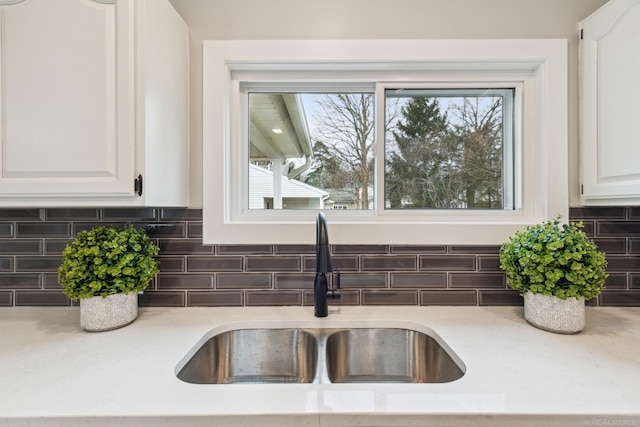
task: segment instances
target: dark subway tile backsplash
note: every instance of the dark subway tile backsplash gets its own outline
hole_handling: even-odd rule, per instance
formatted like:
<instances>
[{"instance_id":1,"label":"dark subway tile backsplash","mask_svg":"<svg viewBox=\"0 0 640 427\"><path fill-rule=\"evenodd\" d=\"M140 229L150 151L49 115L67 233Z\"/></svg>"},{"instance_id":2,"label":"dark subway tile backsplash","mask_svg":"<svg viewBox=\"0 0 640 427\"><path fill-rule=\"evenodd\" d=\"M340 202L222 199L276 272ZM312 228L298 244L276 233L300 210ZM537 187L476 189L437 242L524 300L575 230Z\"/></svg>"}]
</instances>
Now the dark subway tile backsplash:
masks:
<instances>
[{"instance_id":1,"label":"dark subway tile backsplash","mask_svg":"<svg viewBox=\"0 0 640 427\"><path fill-rule=\"evenodd\" d=\"M275 254L315 254L315 245L311 244L306 245L275 245Z\"/></svg>"},{"instance_id":2,"label":"dark subway tile backsplash","mask_svg":"<svg viewBox=\"0 0 640 427\"><path fill-rule=\"evenodd\" d=\"M417 271L417 260L416 256L395 255L381 256L370 256L366 255L362 257L361 267L363 271Z\"/></svg>"},{"instance_id":3,"label":"dark subway tile backsplash","mask_svg":"<svg viewBox=\"0 0 640 427\"><path fill-rule=\"evenodd\" d=\"M356 255L349 255L345 256L332 256L332 264L335 271L339 271L343 272L348 271L359 271L359 261L360 257ZM316 268L316 262L315 255L305 255L303 258L303 267L304 271L315 272Z\"/></svg>"},{"instance_id":4,"label":"dark subway tile backsplash","mask_svg":"<svg viewBox=\"0 0 640 427\"><path fill-rule=\"evenodd\" d=\"M160 250L160 254L173 254L187 255L198 254L213 254L214 247L203 245L201 239L176 239L174 240L160 240L158 243Z\"/></svg>"},{"instance_id":5,"label":"dark subway tile backsplash","mask_svg":"<svg viewBox=\"0 0 640 427\"><path fill-rule=\"evenodd\" d=\"M186 237L186 225L183 223L137 223L132 223L132 225L139 229L144 229L151 238L182 238Z\"/></svg>"},{"instance_id":6,"label":"dark subway tile backsplash","mask_svg":"<svg viewBox=\"0 0 640 427\"><path fill-rule=\"evenodd\" d=\"M607 257L608 265L608 270L618 272L629 272L631 271L636 272L640 271L640 257L636 256L620 256L612 255Z\"/></svg>"},{"instance_id":7,"label":"dark subway tile backsplash","mask_svg":"<svg viewBox=\"0 0 640 427\"><path fill-rule=\"evenodd\" d=\"M189 291L187 294L187 306L223 307L226 306L244 306L243 291Z\"/></svg>"},{"instance_id":8,"label":"dark subway tile backsplash","mask_svg":"<svg viewBox=\"0 0 640 427\"><path fill-rule=\"evenodd\" d=\"M163 208L160 213L160 220L165 221L194 221L201 222L202 216L202 209L194 209L172 208Z\"/></svg>"},{"instance_id":9,"label":"dark subway tile backsplash","mask_svg":"<svg viewBox=\"0 0 640 427\"><path fill-rule=\"evenodd\" d=\"M168 307L181 307L186 306L186 296L184 292L172 291L153 291L145 290L138 298L139 305L143 307L147 306Z\"/></svg>"},{"instance_id":10,"label":"dark subway tile backsplash","mask_svg":"<svg viewBox=\"0 0 640 427\"><path fill-rule=\"evenodd\" d=\"M482 255L478 257L478 271L501 271L500 266L500 261L498 255L492 256L486 256Z\"/></svg>"},{"instance_id":11,"label":"dark subway tile backsplash","mask_svg":"<svg viewBox=\"0 0 640 427\"><path fill-rule=\"evenodd\" d=\"M420 291L420 305L440 305L463 306L473 306L478 305L477 292L479 291L473 290L430 290L426 291Z\"/></svg>"},{"instance_id":12,"label":"dark subway tile backsplash","mask_svg":"<svg viewBox=\"0 0 640 427\"><path fill-rule=\"evenodd\" d=\"M192 272L198 272L207 271L211 272L222 271L235 271L239 272L243 271L243 258L240 256L189 256L187 259L187 271Z\"/></svg>"},{"instance_id":13,"label":"dark subway tile backsplash","mask_svg":"<svg viewBox=\"0 0 640 427\"><path fill-rule=\"evenodd\" d=\"M510 289L508 290L479 290L479 305L488 306L504 306L523 305L523 297L516 291Z\"/></svg>"},{"instance_id":14,"label":"dark subway tile backsplash","mask_svg":"<svg viewBox=\"0 0 640 427\"><path fill-rule=\"evenodd\" d=\"M0 257L0 272L12 272L13 270L13 257Z\"/></svg>"},{"instance_id":15,"label":"dark subway tile backsplash","mask_svg":"<svg viewBox=\"0 0 640 427\"><path fill-rule=\"evenodd\" d=\"M70 300L60 291L38 290L16 290L14 300L16 306L70 306L71 304Z\"/></svg>"},{"instance_id":16,"label":"dark subway tile backsplash","mask_svg":"<svg viewBox=\"0 0 640 427\"><path fill-rule=\"evenodd\" d=\"M272 282L271 273L220 273L217 275L216 288L219 289L270 289L272 286Z\"/></svg>"},{"instance_id":17,"label":"dark subway tile backsplash","mask_svg":"<svg viewBox=\"0 0 640 427\"><path fill-rule=\"evenodd\" d=\"M246 271L301 271L302 267L302 262L300 257L292 256L256 256L250 255L246 257Z\"/></svg>"},{"instance_id":18,"label":"dark subway tile backsplash","mask_svg":"<svg viewBox=\"0 0 640 427\"><path fill-rule=\"evenodd\" d=\"M626 289L627 285L627 273L616 273L610 272L605 284L606 289ZM632 279L630 283L630 288L633 288L632 283ZM632 277L632 274L629 276Z\"/></svg>"},{"instance_id":19,"label":"dark subway tile backsplash","mask_svg":"<svg viewBox=\"0 0 640 427\"><path fill-rule=\"evenodd\" d=\"M446 277L446 273L400 273L392 272L390 275L391 282L390 283L390 287L395 288L413 288L417 289L428 288L446 288L447 281Z\"/></svg>"},{"instance_id":20,"label":"dark subway tile backsplash","mask_svg":"<svg viewBox=\"0 0 640 427\"><path fill-rule=\"evenodd\" d=\"M236 254L245 255L251 254L256 255L268 255L272 254L273 250L272 245L219 245L217 248L217 254L220 255L238 255Z\"/></svg>"},{"instance_id":21,"label":"dark subway tile backsplash","mask_svg":"<svg viewBox=\"0 0 640 427\"><path fill-rule=\"evenodd\" d=\"M341 286L344 288L357 288L361 289L378 288L388 288L387 273L341 273Z\"/></svg>"},{"instance_id":22,"label":"dark subway tile backsplash","mask_svg":"<svg viewBox=\"0 0 640 427\"><path fill-rule=\"evenodd\" d=\"M632 237L640 237L640 221L634 221L631 220L627 221L602 221L598 222L596 228L598 236L612 236L619 237L617 236Z\"/></svg>"},{"instance_id":23,"label":"dark subway tile backsplash","mask_svg":"<svg viewBox=\"0 0 640 427\"><path fill-rule=\"evenodd\" d=\"M602 306L632 306L636 307L640 306L640 291L609 291L605 290L598 298L598 304Z\"/></svg>"},{"instance_id":24,"label":"dark subway tile backsplash","mask_svg":"<svg viewBox=\"0 0 640 427\"><path fill-rule=\"evenodd\" d=\"M10 307L14 305L13 299L14 293L15 292L9 291L4 291L0 290L0 307Z\"/></svg>"},{"instance_id":25,"label":"dark subway tile backsplash","mask_svg":"<svg viewBox=\"0 0 640 427\"><path fill-rule=\"evenodd\" d=\"M302 305L302 291L286 290L260 291L253 291L249 290L245 292L245 305L250 306L290 306L288 305L298 306Z\"/></svg>"},{"instance_id":26,"label":"dark subway tile backsplash","mask_svg":"<svg viewBox=\"0 0 640 427\"><path fill-rule=\"evenodd\" d=\"M313 285L315 277L315 274L309 273L275 273L275 289L313 289Z\"/></svg>"},{"instance_id":27,"label":"dark subway tile backsplash","mask_svg":"<svg viewBox=\"0 0 640 427\"><path fill-rule=\"evenodd\" d=\"M390 248L390 253L393 254L443 254L447 252L447 247L443 245L392 245Z\"/></svg>"},{"instance_id":28,"label":"dark subway tile backsplash","mask_svg":"<svg viewBox=\"0 0 640 427\"><path fill-rule=\"evenodd\" d=\"M0 254L5 255L43 254L43 240L25 239L0 239Z\"/></svg>"},{"instance_id":29,"label":"dark subway tile backsplash","mask_svg":"<svg viewBox=\"0 0 640 427\"><path fill-rule=\"evenodd\" d=\"M144 228L160 247L160 273L139 297L140 306L185 307L312 305L315 268L315 248L313 244L293 245L202 245L202 213L201 209L157 208L119 208L115 209L57 208L53 209L0 209L0 306L72 306L58 284L56 272L66 243L80 231L99 225L112 224ZM329 305L515 305L522 305L522 296L507 287L505 274L499 267L499 246L486 245L332 245L334 268L341 272L341 300L330 300ZM640 306L640 208L633 207L570 208L570 219L584 222L586 232L607 255L610 275L606 289L598 299L590 301L590 305L617 306Z\"/></svg>"},{"instance_id":30,"label":"dark subway tile backsplash","mask_svg":"<svg viewBox=\"0 0 640 427\"><path fill-rule=\"evenodd\" d=\"M472 255L424 255L420 257L420 270L425 271L460 271L464 270L468 271L472 271L476 270L476 256Z\"/></svg>"},{"instance_id":31,"label":"dark subway tile backsplash","mask_svg":"<svg viewBox=\"0 0 640 427\"><path fill-rule=\"evenodd\" d=\"M158 210L154 208L107 208L103 210L103 218L106 222L113 221L131 220L132 221L150 221L158 219Z\"/></svg>"},{"instance_id":32,"label":"dark subway tile backsplash","mask_svg":"<svg viewBox=\"0 0 640 427\"><path fill-rule=\"evenodd\" d=\"M594 238L594 243L597 245L598 249L608 254L625 254L628 246L626 238Z\"/></svg>"},{"instance_id":33,"label":"dark subway tile backsplash","mask_svg":"<svg viewBox=\"0 0 640 427\"><path fill-rule=\"evenodd\" d=\"M11 273L4 274L0 274L0 289L43 289L42 282L43 279L41 274Z\"/></svg>"},{"instance_id":34,"label":"dark subway tile backsplash","mask_svg":"<svg viewBox=\"0 0 640 427\"><path fill-rule=\"evenodd\" d=\"M181 289L185 290L194 289L213 289L213 274L206 275L200 274L163 274L161 269L161 273L156 276L156 286L158 290L173 289Z\"/></svg>"},{"instance_id":35,"label":"dark subway tile backsplash","mask_svg":"<svg viewBox=\"0 0 640 427\"><path fill-rule=\"evenodd\" d=\"M362 297L363 305L417 305L419 301L418 295L418 291L414 290L364 290L362 293Z\"/></svg>"},{"instance_id":36,"label":"dark subway tile backsplash","mask_svg":"<svg viewBox=\"0 0 640 427\"><path fill-rule=\"evenodd\" d=\"M16 256L15 268L17 272L56 272L62 261L62 256L50 256Z\"/></svg>"},{"instance_id":37,"label":"dark subway tile backsplash","mask_svg":"<svg viewBox=\"0 0 640 427\"><path fill-rule=\"evenodd\" d=\"M79 208L63 209L58 208L54 209L45 209L46 216L46 220L51 221L58 221L62 220L73 221L85 220L90 221L98 221L100 218L100 209L85 209Z\"/></svg>"},{"instance_id":38,"label":"dark subway tile backsplash","mask_svg":"<svg viewBox=\"0 0 640 427\"><path fill-rule=\"evenodd\" d=\"M69 222L43 222L39 223L31 222L18 222L16 225L16 237L19 238L48 237L57 237L61 238L66 237L71 237L71 227Z\"/></svg>"},{"instance_id":39,"label":"dark subway tile backsplash","mask_svg":"<svg viewBox=\"0 0 640 427\"><path fill-rule=\"evenodd\" d=\"M478 288L482 289L491 288L506 288L505 273L481 273L476 272L472 273L449 273L449 286L452 288Z\"/></svg>"},{"instance_id":40,"label":"dark subway tile backsplash","mask_svg":"<svg viewBox=\"0 0 640 427\"><path fill-rule=\"evenodd\" d=\"M185 272L186 268L185 266L186 262L185 257L173 256L159 256L158 259L160 265L160 269L164 272L173 272L171 273L180 272Z\"/></svg>"},{"instance_id":41,"label":"dark subway tile backsplash","mask_svg":"<svg viewBox=\"0 0 640 427\"><path fill-rule=\"evenodd\" d=\"M620 219L624 220L627 216L627 207L577 207L575 208L570 208L569 216L572 221L578 221L586 219Z\"/></svg>"},{"instance_id":42,"label":"dark subway tile backsplash","mask_svg":"<svg viewBox=\"0 0 640 427\"><path fill-rule=\"evenodd\" d=\"M13 237L14 228L12 223L0 223L0 238L9 238Z\"/></svg>"},{"instance_id":43,"label":"dark subway tile backsplash","mask_svg":"<svg viewBox=\"0 0 640 427\"><path fill-rule=\"evenodd\" d=\"M129 224L126 222L120 222L106 221L104 222L95 221L91 222L73 222L73 236L77 235L80 231L87 231L97 226L115 226L124 227Z\"/></svg>"},{"instance_id":44,"label":"dark subway tile backsplash","mask_svg":"<svg viewBox=\"0 0 640 427\"><path fill-rule=\"evenodd\" d=\"M45 217L45 209L0 209L0 222L7 221L36 220L34 221L43 220Z\"/></svg>"}]
</instances>

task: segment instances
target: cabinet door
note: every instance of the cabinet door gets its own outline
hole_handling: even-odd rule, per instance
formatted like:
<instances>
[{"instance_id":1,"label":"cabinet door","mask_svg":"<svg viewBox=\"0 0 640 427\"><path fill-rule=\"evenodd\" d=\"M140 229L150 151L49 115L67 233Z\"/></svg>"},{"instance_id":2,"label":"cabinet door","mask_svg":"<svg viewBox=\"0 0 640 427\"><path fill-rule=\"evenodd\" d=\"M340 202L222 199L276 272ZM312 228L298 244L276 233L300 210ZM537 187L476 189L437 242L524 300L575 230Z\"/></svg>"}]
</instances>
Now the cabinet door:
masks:
<instances>
[{"instance_id":1,"label":"cabinet door","mask_svg":"<svg viewBox=\"0 0 640 427\"><path fill-rule=\"evenodd\" d=\"M640 116L640 0L612 0L581 23L580 63L581 67L581 131L583 200L585 204L640 204L640 134L638 127Z\"/></svg>"},{"instance_id":2,"label":"cabinet door","mask_svg":"<svg viewBox=\"0 0 640 427\"><path fill-rule=\"evenodd\" d=\"M0 203L8 204L28 200L47 200L51 206L61 200L79 198L86 202L111 197L133 197L134 157L134 140L132 115L133 89L132 1L125 0L0 0L0 20L2 124L0 160Z\"/></svg>"}]
</instances>

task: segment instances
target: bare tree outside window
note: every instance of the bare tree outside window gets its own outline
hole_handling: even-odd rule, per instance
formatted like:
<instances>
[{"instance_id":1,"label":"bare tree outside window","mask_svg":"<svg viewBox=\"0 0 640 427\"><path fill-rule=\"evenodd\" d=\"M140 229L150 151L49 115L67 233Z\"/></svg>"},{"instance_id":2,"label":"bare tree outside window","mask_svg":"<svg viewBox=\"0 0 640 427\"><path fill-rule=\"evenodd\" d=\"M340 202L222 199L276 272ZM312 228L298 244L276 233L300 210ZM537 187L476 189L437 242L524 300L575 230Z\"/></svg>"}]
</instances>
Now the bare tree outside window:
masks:
<instances>
[{"instance_id":1,"label":"bare tree outside window","mask_svg":"<svg viewBox=\"0 0 640 427\"><path fill-rule=\"evenodd\" d=\"M373 94L367 93L348 94L325 94L315 98L316 107L313 117L315 128L312 134L316 162L314 170L309 176L308 183L319 184L324 188L353 192L358 209L370 209L370 199L373 183L373 168L374 164L373 141L375 127Z\"/></svg>"}]
</instances>

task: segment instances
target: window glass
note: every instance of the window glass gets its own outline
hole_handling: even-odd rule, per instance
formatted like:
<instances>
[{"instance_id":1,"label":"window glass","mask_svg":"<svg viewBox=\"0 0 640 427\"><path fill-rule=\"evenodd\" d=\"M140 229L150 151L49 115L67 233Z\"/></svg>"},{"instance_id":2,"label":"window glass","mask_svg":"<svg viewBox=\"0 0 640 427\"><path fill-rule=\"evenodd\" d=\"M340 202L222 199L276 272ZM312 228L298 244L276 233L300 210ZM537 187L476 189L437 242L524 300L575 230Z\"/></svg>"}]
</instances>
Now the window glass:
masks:
<instances>
[{"instance_id":1,"label":"window glass","mask_svg":"<svg viewBox=\"0 0 640 427\"><path fill-rule=\"evenodd\" d=\"M374 94L366 92L303 93L299 92L248 92L249 122L249 176L248 209L302 209L369 210L374 208L374 154L373 149L375 122L374 117Z\"/></svg>"},{"instance_id":2,"label":"window glass","mask_svg":"<svg viewBox=\"0 0 640 427\"><path fill-rule=\"evenodd\" d=\"M385 93L386 126L385 133L385 209L514 209L514 186L513 89L387 89Z\"/></svg>"}]
</instances>

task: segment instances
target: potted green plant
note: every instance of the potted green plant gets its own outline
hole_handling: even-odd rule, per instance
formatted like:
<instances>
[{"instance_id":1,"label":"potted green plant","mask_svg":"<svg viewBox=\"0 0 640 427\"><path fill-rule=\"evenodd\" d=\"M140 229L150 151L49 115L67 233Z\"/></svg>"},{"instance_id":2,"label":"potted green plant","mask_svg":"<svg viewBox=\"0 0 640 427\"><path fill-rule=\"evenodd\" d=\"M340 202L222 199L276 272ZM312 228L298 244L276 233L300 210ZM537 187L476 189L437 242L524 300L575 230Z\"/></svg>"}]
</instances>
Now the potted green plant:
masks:
<instances>
[{"instance_id":1,"label":"potted green plant","mask_svg":"<svg viewBox=\"0 0 640 427\"><path fill-rule=\"evenodd\" d=\"M583 223L561 223L561 217L519 230L500 248L500 267L506 271L508 285L521 293L524 297L524 312L526 320L536 327L558 333L578 333L584 328L585 300L597 297L603 289L607 275L605 271L607 263L604 253L599 251L593 241L588 238L582 229Z\"/></svg>"},{"instance_id":2,"label":"potted green plant","mask_svg":"<svg viewBox=\"0 0 640 427\"><path fill-rule=\"evenodd\" d=\"M58 270L58 280L64 289L64 293L72 300L80 300L80 313L81 327L88 331L103 331L122 327L132 322L137 316L138 309L137 294L146 288L158 271L158 261L154 258L160 250L151 240L144 230L137 229L132 226L125 228L114 226L97 226L91 229L79 232L75 238L69 241L64 250L62 262Z\"/></svg>"}]
</instances>

